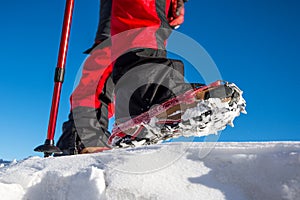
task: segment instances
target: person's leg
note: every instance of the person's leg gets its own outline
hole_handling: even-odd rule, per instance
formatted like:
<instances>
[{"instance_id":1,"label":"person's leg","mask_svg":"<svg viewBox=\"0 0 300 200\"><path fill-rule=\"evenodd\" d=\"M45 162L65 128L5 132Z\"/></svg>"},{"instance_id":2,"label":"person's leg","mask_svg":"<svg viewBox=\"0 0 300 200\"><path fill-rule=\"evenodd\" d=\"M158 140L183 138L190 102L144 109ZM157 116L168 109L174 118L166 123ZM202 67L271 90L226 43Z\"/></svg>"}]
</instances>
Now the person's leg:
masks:
<instances>
[{"instance_id":1,"label":"person's leg","mask_svg":"<svg viewBox=\"0 0 300 200\"><path fill-rule=\"evenodd\" d=\"M86 61L83 68L82 76L78 85L72 94L70 99L71 103L71 111L69 115L69 120L63 124L63 133L57 144L60 149L64 151L64 154L73 154L80 153L85 147L106 147L107 138L109 137L108 126L108 120L113 114L112 106L113 98L113 89L114 87L111 76L112 72L112 66L110 63L110 57L103 53L104 49L98 49L93 51Z\"/></svg>"},{"instance_id":2,"label":"person's leg","mask_svg":"<svg viewBox=\"0 0 300 200\"><path fill-rule=\"evenodd\" d=\"M115 116L118 123L126 121L131 118L133 118L149 110L153 106L164 102L180 94L190 88L188 84L184 84L183 70L183 63L178 60L169 59L162 57L156 57L158 51L151 49L142 49L129 52L118 58L114 66L114 75L120 73L121 72L124 76L115 76L113 80L117 83L115 87L116 105L116 109ZM119 72L115 72L115 70Z\"/></svg>"},{"instance_id":3,"label":"person's leg","mask_svg":"<svg viewBox=\"0 0 300 200\"><path fill-rule=\"evenodd\" d=\"M113 54L117 54L117 58L113 70L113 79L116 86L116 121L120 122L138 115L148 110L155 104L159 104L175 96L182 91L183 81L183 66L182 62L169 59L166 58L166 54L165 47L166 41L172 30L168 21L168 16L170 4L170 0L162 0L142 1L134 0L129 2L128 0L122 1L114 1L112 8L112 19L111 23L113 48ZM124 36L126 36L126 42L123 41Z\"/></svg>"}]
</instances>

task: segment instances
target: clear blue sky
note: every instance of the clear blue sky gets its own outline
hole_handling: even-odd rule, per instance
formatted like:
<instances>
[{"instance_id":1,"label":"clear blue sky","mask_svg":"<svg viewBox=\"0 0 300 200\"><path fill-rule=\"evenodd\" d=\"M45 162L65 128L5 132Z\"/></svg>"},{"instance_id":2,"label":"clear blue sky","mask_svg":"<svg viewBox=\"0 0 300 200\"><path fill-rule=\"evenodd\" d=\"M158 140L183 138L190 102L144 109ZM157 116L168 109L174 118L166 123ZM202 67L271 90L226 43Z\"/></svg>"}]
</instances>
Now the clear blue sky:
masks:
<instances>
[{"instance_id":1,"label":"clear blue sky","mask_svg":"<svg viewBox=\"0 0 300 200\"><path fill-rule=\"evenodd\" d=\"M220 141L257 141L300 140L300 107L298 101L300 97L300 56L300 2L296 0L215 0L208 1L198 0L190 0L186 5L186 17L185 24L178 30L192 38L204 47L213 59L222 75L223 79L237 83L244 91L244 96L247 101L247 107L248 115L243 115L236 119L234 128L228 128L221 133ZM0 13L1 28L0 37L1 50L0 109L1 144L0 149L0 158L10 160L15 158L19 159L32 155L42 155L33 152L33 148L44 142L46 136L53 86L54 69L56 65L65 1L59 0L29 0L25 1L17 0L1 2ZM72 91L76 73L86 56L81 53L93 43L98 20L98 0L75 0L75 8L68 56L66 77L63 87L56 134L56 142L61 133L61 125L67 118L69 110L69 96ZM187 78L193 79L191 69L186 69Z\"/></svg>"}]
</instances>

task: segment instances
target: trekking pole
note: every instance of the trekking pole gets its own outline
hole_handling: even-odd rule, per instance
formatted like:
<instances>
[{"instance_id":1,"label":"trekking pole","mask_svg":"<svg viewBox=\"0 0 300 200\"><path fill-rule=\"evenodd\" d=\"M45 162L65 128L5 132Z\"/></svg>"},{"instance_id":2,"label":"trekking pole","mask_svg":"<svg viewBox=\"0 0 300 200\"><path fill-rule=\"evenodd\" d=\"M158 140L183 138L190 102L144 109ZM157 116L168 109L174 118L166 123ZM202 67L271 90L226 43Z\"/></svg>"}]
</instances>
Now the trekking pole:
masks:
<instances>
[{"instance_id":1,"label":"trekking pole","mask_svg":"<svg viewBox=\"0 0 300 200\"><path fill-rule=\"evenodd\" d=\"M58 60L56 68L54 80L55 84L52 99L52 104L50 113L50 117L48 127L47 138L44 144L39 146L34 149L34 151L44 152L44 157L48 157L53 153L62 153L60 149L54 145L54 139L57 117L61 91L62 85L64 78L65 66L69 40L72 17L74 6L74 0L66 0L66 4L63 24L61 36L60 45L58 56Z\"/></svg>"}]
</instances>

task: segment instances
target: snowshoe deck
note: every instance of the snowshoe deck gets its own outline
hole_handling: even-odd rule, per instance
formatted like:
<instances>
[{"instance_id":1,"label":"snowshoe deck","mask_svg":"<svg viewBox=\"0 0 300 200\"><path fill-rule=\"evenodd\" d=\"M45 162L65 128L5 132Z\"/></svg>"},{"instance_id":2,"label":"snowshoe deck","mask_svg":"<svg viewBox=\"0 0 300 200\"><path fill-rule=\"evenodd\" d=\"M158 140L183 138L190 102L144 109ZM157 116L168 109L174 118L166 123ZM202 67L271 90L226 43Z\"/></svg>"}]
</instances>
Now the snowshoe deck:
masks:
<instances>
[{"instance_id":1,"label":"snowshoe deck","mask_svg":"<svg viewBox=\"0 0 300 200\"><path fill-rule=\"evenodd\" d=\"M245 109L246 103L242 96L242 92L235 84L222 81L217 81L207 85L201 86L187 91L183 94L169 100L132 119L117 125L113 128L112 134L108 140L109 145L122 147L127 146L136 146L136 142L139 146L141 145L154 144L166 139L181 136L198 136L215 133L225 128L227 124L231 125L234 118L240 114L240 112L246 113Z\"/></svg>"}]
</instances>

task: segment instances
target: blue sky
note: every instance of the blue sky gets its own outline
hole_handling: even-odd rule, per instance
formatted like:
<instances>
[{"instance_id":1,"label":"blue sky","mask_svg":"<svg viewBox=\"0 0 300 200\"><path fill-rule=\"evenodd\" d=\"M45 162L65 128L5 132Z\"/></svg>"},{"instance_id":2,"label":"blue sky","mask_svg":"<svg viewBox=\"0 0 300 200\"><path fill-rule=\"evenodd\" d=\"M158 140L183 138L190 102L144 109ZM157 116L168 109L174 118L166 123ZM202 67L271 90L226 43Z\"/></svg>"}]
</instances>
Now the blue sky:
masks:
<instances>
[{"instance_id":1,"label":"blue sky","mask_svg":"<svg viewBox=\"0 0 300 200\"><path fill-rule=\"evenodd\" d=\"M244 96L247 101L247 107L248 115L243 115L235 120L235 128L228 128L221 133L220 141L279 141L300 140L299 109L300 87L300 61L299 57L300 47L300 2L296 0L215 0L208 1L197 0L190 0L186 5L186 21L178 30L195 40L204 47L216 64L224 80L235 82L244 92ZM0 149L0 158L10 160L15 158L19 159L33 155L42 155L33 152L33 148L45 141L52 95L54 70L56 65L65 1L57 0L29 0L25 1L17 0L1 2L0 13L1 28L0 37L1 50L0 109L1 144ZM69 111L69 96L72 91L77 72L86 57L82 52L93 43L98 19L98 0L81 1L76 0L67 63L67 70L62 92L56 135L56 142L61 133L61 125L67 118ZM187 63L186 74L189 80L196 81L191 67Z\"/></svg>"}]
</instances>

